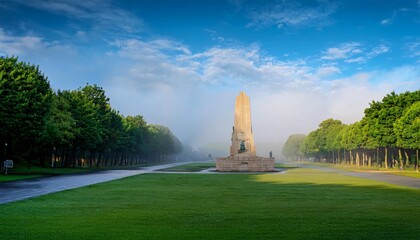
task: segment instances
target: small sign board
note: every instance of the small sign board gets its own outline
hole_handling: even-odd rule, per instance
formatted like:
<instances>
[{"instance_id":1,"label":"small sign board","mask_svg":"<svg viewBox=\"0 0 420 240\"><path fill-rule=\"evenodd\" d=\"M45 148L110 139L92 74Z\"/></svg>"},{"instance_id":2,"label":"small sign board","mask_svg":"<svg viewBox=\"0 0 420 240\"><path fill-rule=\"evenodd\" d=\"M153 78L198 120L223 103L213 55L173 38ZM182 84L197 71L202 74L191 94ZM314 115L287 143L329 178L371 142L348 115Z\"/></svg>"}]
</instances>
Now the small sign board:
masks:
<instances>
[{"instance_id":1,"label":"small sign board","mask_svg":"<svg viewBox=\"0 0 420 240\"><path fill-rule=\"evenodd\" d=\"M4 163L4 167L7 168L13 168L13 160L5 160Z\"/></svg>"}]
</instances>

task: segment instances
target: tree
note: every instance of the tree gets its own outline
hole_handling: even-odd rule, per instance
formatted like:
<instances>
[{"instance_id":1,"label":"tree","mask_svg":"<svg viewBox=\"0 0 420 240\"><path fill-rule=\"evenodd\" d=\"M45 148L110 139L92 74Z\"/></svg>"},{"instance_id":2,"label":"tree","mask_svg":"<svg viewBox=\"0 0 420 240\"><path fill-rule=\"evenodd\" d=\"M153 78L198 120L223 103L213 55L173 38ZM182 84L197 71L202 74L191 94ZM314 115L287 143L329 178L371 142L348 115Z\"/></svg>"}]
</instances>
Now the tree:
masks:
<instances>
[{"instance_id":1,"label":"tree","mask_svg":"<svg viewBox=\"0 0 420 240\"><path fill-rule=\"evenodd\" d=\"M169 128L161 125L148 125L148 152L149 156L160 161L163 159L165 161L166 157L171 154L176 154L182 152L182 145L180 141L173 135Z\"/></svg>"},{"instance_id":2,"label":"tree","mask_svg":"<svg viewBox=\"0 0 420 240\"><path fill-rule=\"evenodd\" d=\"M397 120L394 124L394 131L397 138L397 146L404 148L411 149L416 149L416 170L419 171L419 160L420 138L420 101L417 101L404 111L402 117Z\"/></svg>"},{"instance_id":3,"label":"tree","mask_svg":"<svg viewBox=\"0 0 420 240\"><path fill-rule=\"evenodd\" d=\"M317 131L311 131L304 139L301 144L299 148L299 151L308 157L312 157L319 158L319 147L317 143Z\"/></svg>"},{"instance_id":4,"label":"tree","mask_svg":"<svg viewBox=\"0 0 420 240\"><path fill-rule=\"evenodd\" d=\"M41 72L38 66L18 61L17 57L0 58L0 142L3 146L6 142L12 149L9 153L13 151L15 160L26 159L30 163L31 159L39 156L39 148L36 146L40 143L41 137L44 133L48 114L51 108L52 96L53 92L47 78Z\"/></svg>"},{"instance_id":5,"label":"tree","mask_svg":"<svg viewBox=\"0 0 420 240\"><path fill-rule=\"evenodd\" d=\"M283 155L287 158L299 161L302 156L303 155L299 152L299 148L301 144L305 138L305 135L303 134L293 134L295 135L290 135L287 140L283 147L282 152Z\"/></svg>"}]
</instances>

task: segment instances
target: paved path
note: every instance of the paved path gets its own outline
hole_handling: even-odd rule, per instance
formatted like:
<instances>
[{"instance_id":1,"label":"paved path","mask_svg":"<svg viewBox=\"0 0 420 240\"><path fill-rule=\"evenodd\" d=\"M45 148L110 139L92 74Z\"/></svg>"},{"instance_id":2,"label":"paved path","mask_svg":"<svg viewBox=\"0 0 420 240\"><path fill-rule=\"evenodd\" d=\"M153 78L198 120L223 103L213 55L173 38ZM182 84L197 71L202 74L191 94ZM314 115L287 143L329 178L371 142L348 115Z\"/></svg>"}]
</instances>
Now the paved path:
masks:
<instances>
[{"instance_id":1,"label":"paved path","mask_svg":"<svg viewBox=\"0 0 420 240\"><path fill-rule=\"evenodd\" d=\"M188 164L184 162L182 163L173 163L141 168L133 170L111 170L95 172L96 173L69 175L40 178L6 182L0 182L0 204L17 201L60 191L77 188L94 184L123 178L135 175L142 174L179 165Z\"/></svg>"},{"instance_id":2,"label":"paved path","mask_svg":"<svg viewBox=\"0 0 420 240\"><path fill-rule=\"evenodd\" d=\"M387 173L379 172L355 172L332 168L326 167L316 166L308 164L297 164L297 166L306 168L310 168L319 170L324 171L337 173L345 175L364 178L374 180L376 181L389 183L408 187L420 189L420 178L418 178L403 176L395 175Z\"/></svg>"}]
</instances>

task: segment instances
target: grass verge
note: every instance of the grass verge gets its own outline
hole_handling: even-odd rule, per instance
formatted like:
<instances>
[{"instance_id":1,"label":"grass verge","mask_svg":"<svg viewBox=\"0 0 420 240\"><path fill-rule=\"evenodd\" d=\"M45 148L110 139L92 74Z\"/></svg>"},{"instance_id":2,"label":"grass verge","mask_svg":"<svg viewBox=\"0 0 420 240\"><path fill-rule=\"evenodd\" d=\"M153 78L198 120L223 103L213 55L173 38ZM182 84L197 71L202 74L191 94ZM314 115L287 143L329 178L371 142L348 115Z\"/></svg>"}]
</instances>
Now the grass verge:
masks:
<instances>
[{"instance_id":1,"label":"grass verge","mask_svg":"<svg viewBox=\"0 0 420 240\"><path fill-rule=\"evenodd\" d=\"M418 172L412 167L408 168L403 171L401 171L396 168L391 168L387 169L383 168L379 168L375 166L361 166L358 168L357 166L353 165L336 164L330 163L321 163L305 162L305 164L307 164L324 167L329 167L347 171L355 171L362 172L366 171L373 172L378 172L396 175L405 176L409 177L420 178L420 172Z\"/></svg>"},{"instance_id":2,"label":"grass verge","mask_svg":"<svg viewBox=\"0 0 420 240\"><path fill-rule=\"evenodd\" d=\"M199 163L194 163L182 165L177 166L160 170L160 171L179 172L201 172L199 171L205 170L209 168L215 167L215 163L213 162L203 162Z\"/></svg>"},{"instance_id":3,"label":"grass verge","mask_svg":"<svg viewBox=\"0 0 420 240\"><path fill-rule=\"evenodd\" d=\"M18 202L0 205L0 239L186 239L382 239L417 239L420 233L420 225L417 221L420 217L420 190L394 186L369 180L309 169L291 169L283 174L145 174L110 182L62 192Z\"/></svg>"}]
</instances>

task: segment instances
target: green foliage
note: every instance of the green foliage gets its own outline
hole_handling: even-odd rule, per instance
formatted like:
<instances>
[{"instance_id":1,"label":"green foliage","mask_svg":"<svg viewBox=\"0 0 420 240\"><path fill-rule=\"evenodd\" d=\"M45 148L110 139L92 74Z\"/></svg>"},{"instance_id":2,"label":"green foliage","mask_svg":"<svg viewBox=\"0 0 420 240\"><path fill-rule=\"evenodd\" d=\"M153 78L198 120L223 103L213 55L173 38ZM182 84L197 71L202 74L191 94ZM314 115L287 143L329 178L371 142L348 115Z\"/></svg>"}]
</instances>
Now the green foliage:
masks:
<instances>
[{"instance_id":1,"label":"green foliage","mask_svg":"<svg viewBox=\"0 0 420 240\"><path fill-rule=\"evenodd\" d=\"M53 92L46 77L42 74L36 66L21 62L13 58L0 58L0 147L8 143L8 156L18 162L22 159L29 162L34 158L38 159L41 166L54 160L55 166L78 167L76 166L127 165L153 162L178 153L182 151L182 145L169 129L163 126L147 125L142 116L124 117L110 106L109 100L102 87L88 84L84 87L76 90L68 90Z\"/></svg>"},{"instance_id":2,"label":"green foliage","mask_svg":"<svg viewBox=\"0 0 420 240\"><path fill-rule=\"evenodd\" d=\"M340 160L345 158L349 159L349 163L356 161L358 166L361 157L362 164L371 165L374 159L378 165L384 163L386 168L390 163L394 168L398 159L402 170L403 164L402 158L405 158L405 164L416 163L417 165L418 159L416 150L420 150L420 89L419 91L407 92L400 94L393 92L385 96L382 101L377 102L373 101L368 108L364 110L365 115L361 120L347 126L343 124L339 120L327 119L320 123L319 128L309 133L300 144L299 149L307 157L313 157L327 161L337 163L336 159ZM417 158L414 162L414 154Z\"/></svg>"},{"instance_id":3,"label":"green foliage","mask_svg":"<svg viewBox=\"0 0 420 240\"><path fill-rule=\"evenodd\" d=\"M298 160L301 155L302 155L299 150L299 148L302 142L305 138L305 135L303 134L296 134L289 136L286 142L283 147L282 152L282 153L285 157L290 158L290 159L295 158L295 160Z\"/></svg>"},{"instance_id":4,"label":"green foliage","mask_svg":"<svg viewBox=\"0 0 420 240\"><path fill-rule=\"evenodd\" d=\"M335 138L342 133L340 133L345 126L340 120L328 119L320 123L318 129L312 132L304 139L300 148L300 151L310 157L322 158L327 152L337 150L341 145L341 141L339 141Z\"/></svg>"},{"instance_id":5,"label":"green foliage","mask_svg":"<svg viewBox=\"0 0 420 240\"><path fill-rule=\"evenodd\" d=\"M39 140L46 129L46 117L50 111L53 93L46 77L42 74L37 66L26 63L20 62L15 57L0 58L0 142L3 147L5 143L9 143L9 153L13 151L18 158L31 157L35 157L38 153L36 146L39 144Z\"/></svg>"},{"instance_id":6,"label":"green foliage","mask_svg":"<svg viewBox=\"0 0 420 240\"><path fill-rule=\"evenodd\" d=\"M420 101L417 101L404 111L402 117L397 120L394 124L394 131L397 138L397 146L405 148L416 149L420 149Z\"/></svg>"}]
</instances>

